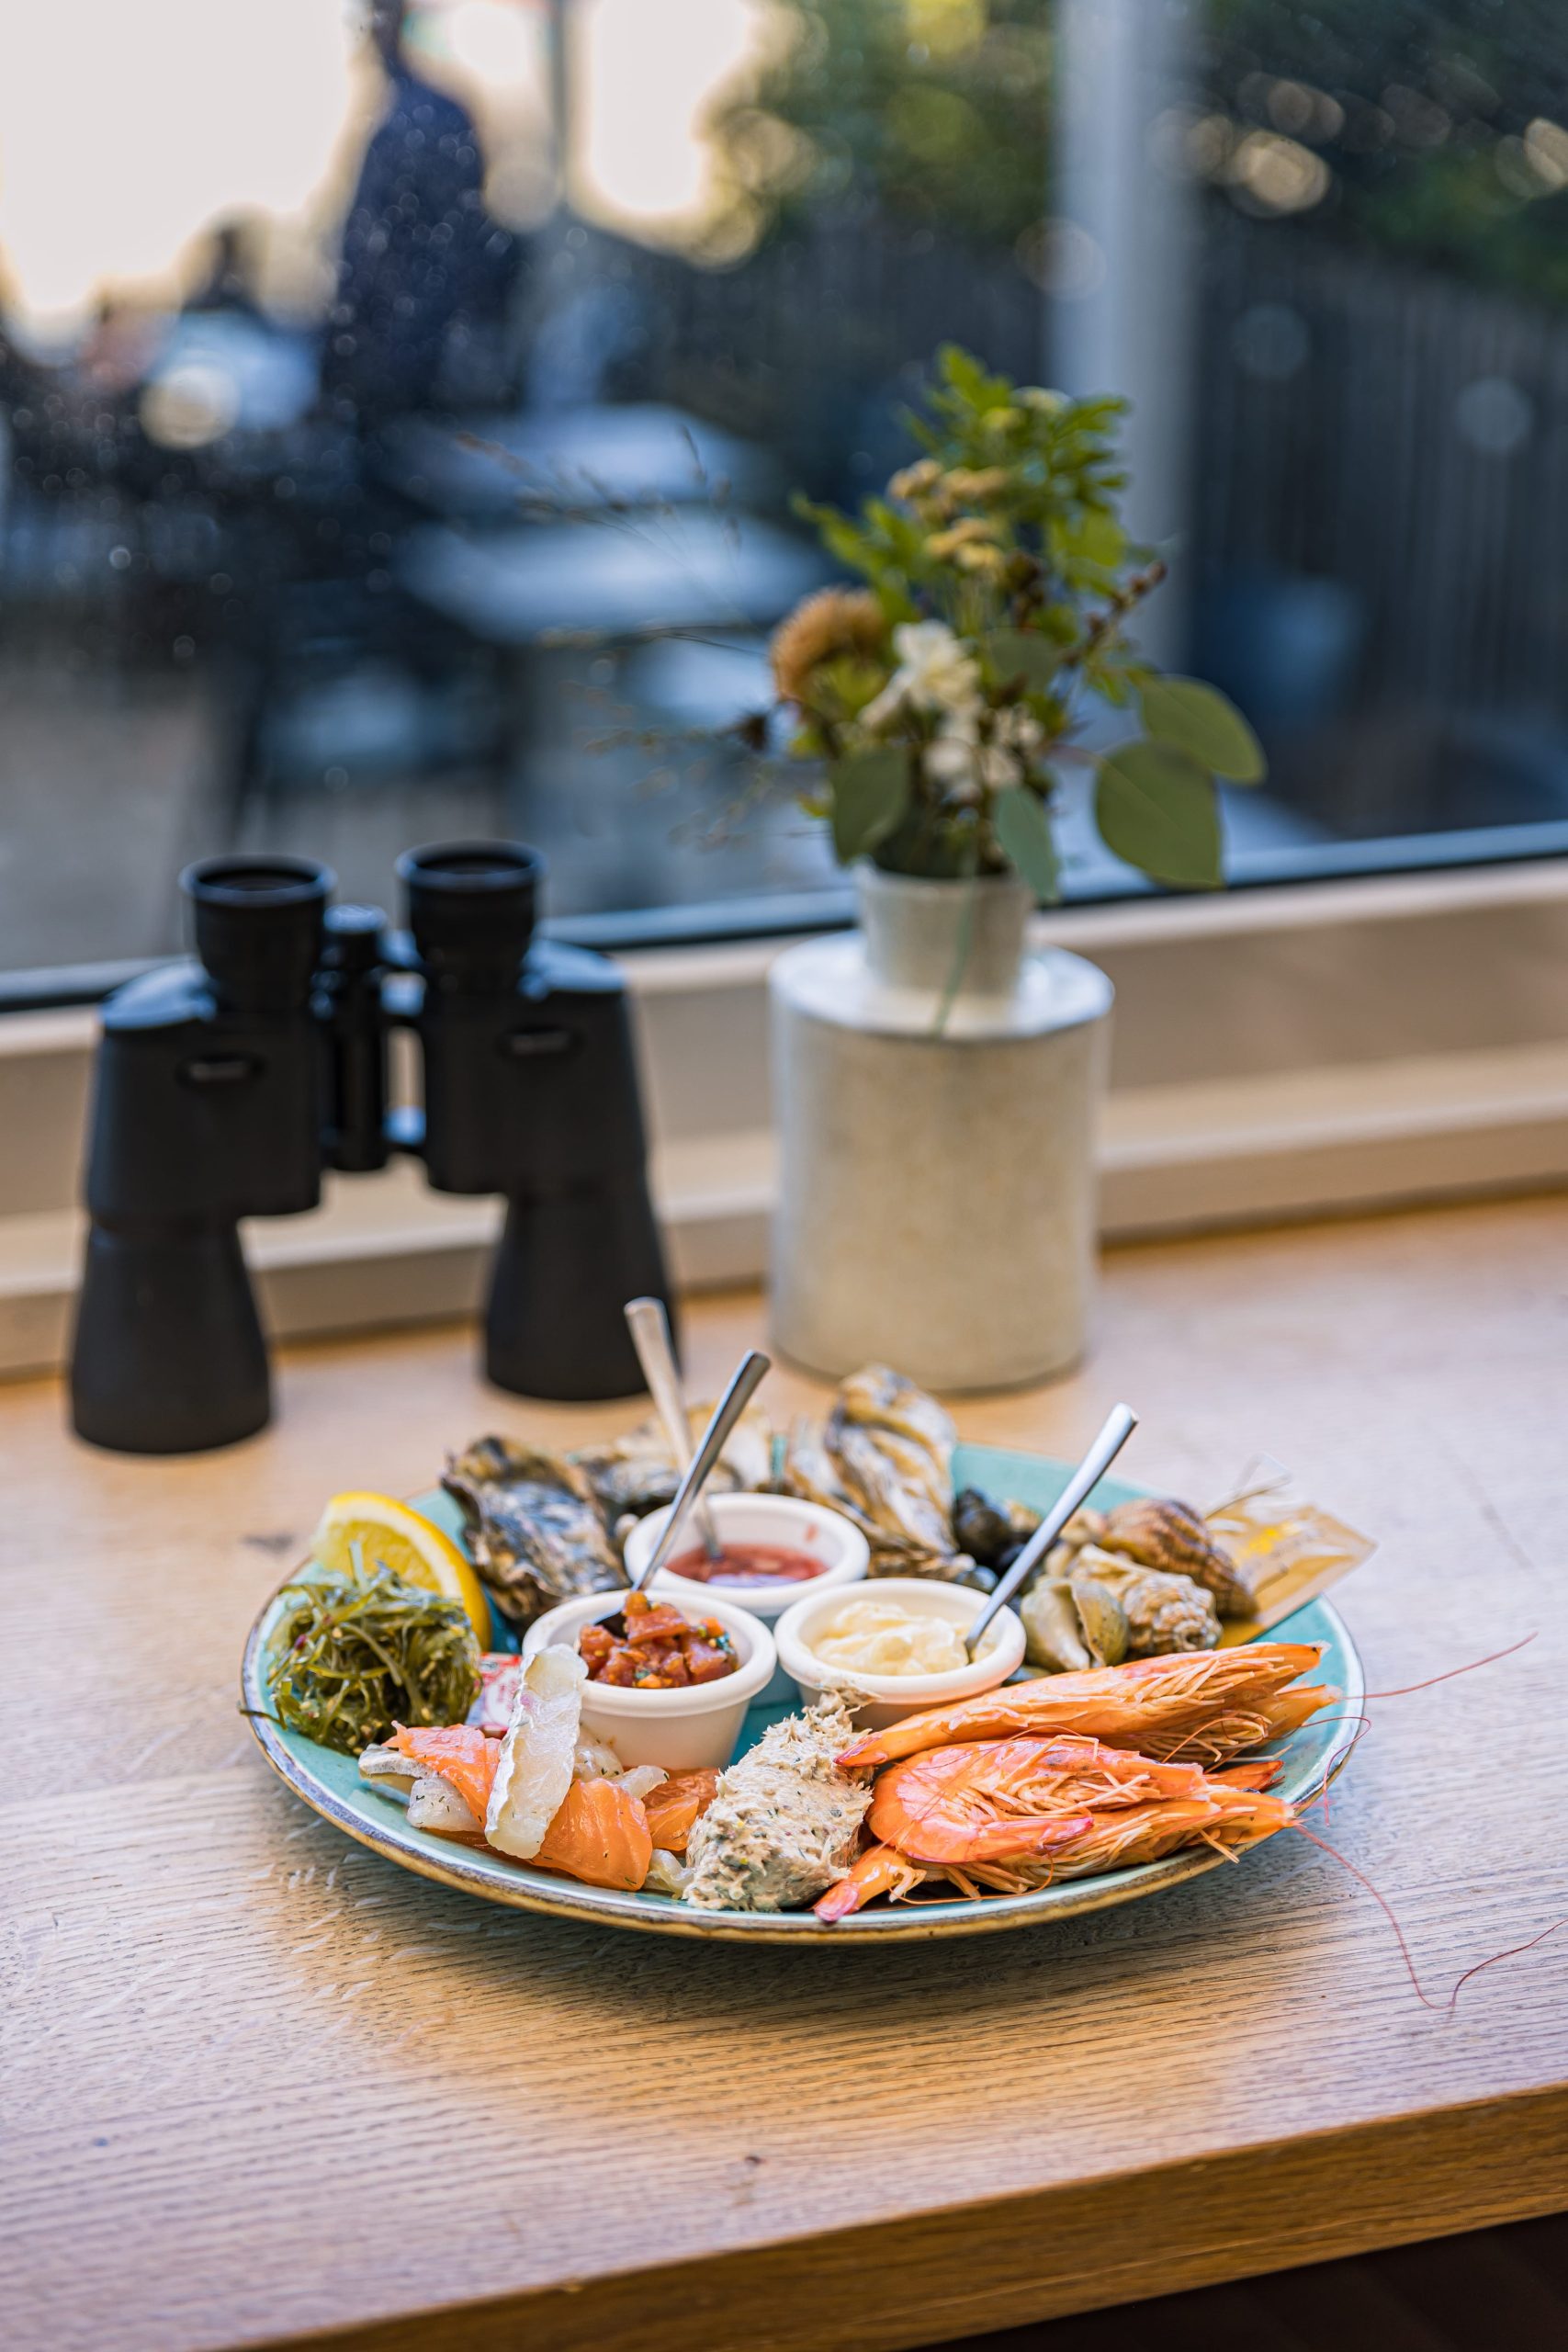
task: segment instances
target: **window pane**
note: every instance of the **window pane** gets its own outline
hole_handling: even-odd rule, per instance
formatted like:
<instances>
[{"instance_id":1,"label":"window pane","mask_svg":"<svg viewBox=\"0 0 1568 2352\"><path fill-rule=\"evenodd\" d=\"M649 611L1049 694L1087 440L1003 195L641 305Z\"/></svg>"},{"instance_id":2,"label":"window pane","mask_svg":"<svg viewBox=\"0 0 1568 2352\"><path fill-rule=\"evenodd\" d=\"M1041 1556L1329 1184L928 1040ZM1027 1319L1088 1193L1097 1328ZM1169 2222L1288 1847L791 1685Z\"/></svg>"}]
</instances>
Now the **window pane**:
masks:
<instances>
[{"instance_id":1,"label":"window pane","mask_svg":"<svg viewBox=\"0 0 1568 2352\"><path fill-rule=\"evenodd\" d=\"M1145 633L1156 657L1224 684L1266 738L1269 784L1229 797L1230 870L1242 879L1568 846L1563 749L1563 394L1568 386L1568 29L1520 0L471 0L341 11L321 0L22 0L0 32L0 960L12 967L148 955L175 943L177 866L230 843L324 855L353 894L386 899L395 851L416 839L500 831L545 848L556 915L704 932L807 906L840 882L821 836L726 729L766 702L769 630L829 570L789 492L853 503L908 454L900 416L936 344L953 338L1015 375L1132 394L1133 519L1172 564ZM1069 795L1067 888L1079 896L1138 889Z\"/></svg>"}]
</instances>

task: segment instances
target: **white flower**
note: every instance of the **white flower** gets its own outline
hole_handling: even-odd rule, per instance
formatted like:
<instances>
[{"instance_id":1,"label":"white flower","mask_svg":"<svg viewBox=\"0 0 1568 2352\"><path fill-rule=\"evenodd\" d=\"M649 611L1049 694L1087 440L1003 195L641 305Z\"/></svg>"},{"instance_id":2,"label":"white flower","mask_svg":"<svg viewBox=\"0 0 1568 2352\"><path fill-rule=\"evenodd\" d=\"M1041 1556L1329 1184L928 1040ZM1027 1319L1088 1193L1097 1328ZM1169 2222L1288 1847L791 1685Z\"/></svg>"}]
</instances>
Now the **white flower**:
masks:
<instances>
[{"instance_id":1,"label":"white flower","mask_svg":"<svg viewBox=\"0 0 1568 2352\"><path fill-rule=\"evenodd\" d=\"M946 719L936 740L924 750L927 774L964 797L976 798L985 789L999 790L1020 782L1029 760L1043 744L1043 729L1023 706L1010 706L988 714L988 731L981 733L982 713L977 709L953 714Z\"/></svg>"},{"instance_id":2,"label":"white flower","mask_svg":"<svg viewBox=\"0 0 1568 2352\"><path fill-rule=\"evenodd\" d=\"M863 725L874 730L885 725L907 706L960 715L975 711L979 707L980 684L977 662L946 622L933 620L899 625L894 631L894 645L900 665L883 690L861 715Z\"/></svg>"}]
</instances>

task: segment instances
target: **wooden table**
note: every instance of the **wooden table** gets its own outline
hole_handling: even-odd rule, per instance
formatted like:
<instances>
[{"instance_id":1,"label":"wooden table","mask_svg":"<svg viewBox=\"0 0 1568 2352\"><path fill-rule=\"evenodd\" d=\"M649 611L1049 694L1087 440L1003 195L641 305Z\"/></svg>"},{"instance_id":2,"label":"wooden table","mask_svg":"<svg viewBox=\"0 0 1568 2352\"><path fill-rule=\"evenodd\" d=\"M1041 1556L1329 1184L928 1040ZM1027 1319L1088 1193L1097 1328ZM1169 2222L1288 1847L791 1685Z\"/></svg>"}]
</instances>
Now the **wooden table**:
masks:
<instances>
[{"instance_id":1,"label":"wooden table","mask_svg":"<svg viewBox=\"0 0 1568 2352\"><path fill-rule=\"evenodd\" d=\"M1568 2205L1568 1930L1472 1982L1454 2014L1420 2006L1378 1906L1334 1860L1292 1835L1156 1901L1013 1937L871 1951L753 1951L569 1928L436 1890L344 1840L273 1780L233 1709L243 1631L333 1487L421 1486L448 1446L490 1425L559 1439L623 1416L525 1407L479 1384L466 1333L428 1333L291 1352L276 1430L232 1453L172 1464L97 1456L67 1442L51 1385L0 1392L5 1483L3 2178L0 2259L6 2343L19 2352L164 2352L317 2338L374 2350L901 2346ZM1384 1547L1344 1595L1377 1692L1540 1633L1523 1654L1419 1695L1371 1702L1371 1729L1335 1796L1329 1834L1394 1904L1434 1996L1473 1963L1568 1917L1562 1752L1568 1663L1568 1205L1546 1200L1116 1252L1110 1260L1098 1350L1077 1380L959 1410L966 1435L1071 1452L1120 1393L1145 1413L1130 1475L1203 1498L1265 1448ZM750 1296L702 1302L689 1317L695 1377L710 1385L761 1318ZM807 1384L776 1376L779 1408L809 1400Z\"/></svg>"}]
</instances>

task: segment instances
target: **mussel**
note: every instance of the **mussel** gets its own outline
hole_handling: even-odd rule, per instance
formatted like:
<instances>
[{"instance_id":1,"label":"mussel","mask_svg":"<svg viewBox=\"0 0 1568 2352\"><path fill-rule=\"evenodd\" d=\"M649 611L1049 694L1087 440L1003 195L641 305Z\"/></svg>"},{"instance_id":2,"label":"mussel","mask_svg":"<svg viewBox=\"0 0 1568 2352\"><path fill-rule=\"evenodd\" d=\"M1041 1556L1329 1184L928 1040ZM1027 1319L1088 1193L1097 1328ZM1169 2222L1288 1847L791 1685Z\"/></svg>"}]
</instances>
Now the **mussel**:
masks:
<instances>
[{"instance_id":1,"label":"mussel","mask_svg":"<svg viewBox=\"0 0 1568 2352\"><path fill-rule=\"evenodd\" d=\"M998 1570L1010 1565L1039 1523L1040 1514L1022 1503L996 1502L976 1487L964 1487L955 1497L953 1508L953 1532L958 1546L985 1566Z\"/></svg>"}]
</instances>

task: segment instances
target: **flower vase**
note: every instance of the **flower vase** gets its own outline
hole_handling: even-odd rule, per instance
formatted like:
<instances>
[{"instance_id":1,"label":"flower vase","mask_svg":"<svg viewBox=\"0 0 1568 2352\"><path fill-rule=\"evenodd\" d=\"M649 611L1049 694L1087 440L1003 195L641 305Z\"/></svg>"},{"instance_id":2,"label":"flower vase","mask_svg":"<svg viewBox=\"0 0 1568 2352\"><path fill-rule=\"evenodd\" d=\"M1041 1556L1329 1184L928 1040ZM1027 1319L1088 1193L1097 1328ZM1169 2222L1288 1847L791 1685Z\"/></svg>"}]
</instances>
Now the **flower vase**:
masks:
<instances>
[{"instance_id":1,"label":"flower vase","mask_svg":"<svg viewBox=\"0 0 1568 2352\"><path fill-rule=\"evenodd\" d=\"M775 1118L781 1165L772 1274L772 1323L776 1346L801 1367L837 1380L866 1362L884 1361L931 1389L966 1391L1029 1384L1066 1371L1083 1353L1093 1286L1096 1226L1094 1132L1106 1071L1112 986L1099 969L1064 950L1026 948L1031 891L1013 876L933 882L859 866L860 931L801 944L778 958L770 976Z\"/></svg>"}]
</instances>

